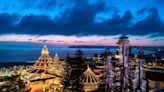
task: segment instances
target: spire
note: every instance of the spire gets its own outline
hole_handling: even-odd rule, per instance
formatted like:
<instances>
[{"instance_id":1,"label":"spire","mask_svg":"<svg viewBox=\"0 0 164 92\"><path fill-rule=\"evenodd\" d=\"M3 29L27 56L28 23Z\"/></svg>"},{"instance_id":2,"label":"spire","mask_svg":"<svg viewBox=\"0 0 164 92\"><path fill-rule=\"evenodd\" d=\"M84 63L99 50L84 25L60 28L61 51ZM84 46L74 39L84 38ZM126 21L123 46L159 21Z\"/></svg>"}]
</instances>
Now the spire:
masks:
<instances>
[{"instance_id":1,"label":"spire","mask_svg":"<svg viewBox=\"0 0 164 92\"><path fill-rule=\"evenodd\" d=\"M44 47L42 49L41 54L49 54L49 52L47 47L44 43Z\"/></svg>"},{"instance_id":2,"label":"spire","mask_svg":"<svg viewBox=\"0 0 164 92\"><path fill-rule=\"evenodd\" d=\"M59 58L57 53L55 53L54 62L59 62L60 60L60 58Z\"/></svg>"}]
</instances>

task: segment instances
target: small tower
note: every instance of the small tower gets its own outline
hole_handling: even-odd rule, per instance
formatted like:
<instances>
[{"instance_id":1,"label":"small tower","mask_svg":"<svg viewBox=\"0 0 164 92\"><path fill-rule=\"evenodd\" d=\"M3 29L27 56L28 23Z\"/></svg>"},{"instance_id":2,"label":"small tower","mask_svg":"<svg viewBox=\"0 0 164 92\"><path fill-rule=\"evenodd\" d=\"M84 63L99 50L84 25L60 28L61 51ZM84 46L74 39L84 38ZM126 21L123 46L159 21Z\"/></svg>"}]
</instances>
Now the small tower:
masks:
<instances>
[{"instance_id":1,"label":"small tower","mask_svg":"<svg viewBox=\"0 0 164 92\"><path fill-rule=\"evenodd\" d=\"M87 66L87 69L83 74L80 80L80 81L82 85L82 90L85 91L94 91L98 89L99 84L100 80L99 79L96 75L90 68L91 67Z\"/></svg>"},{"instance_id":2,"label":"small tower","mask_svg":"<svg viewBox=\"0 0 164 92\"><path fill-rule=\"evenodd\" d=\"M60 60L57 53L55 53L54 62L59 62Z\"/></svg>"},{"instance_id":3,"label":"small tower","mask_svg":"<svg viewBox=\"0 0 164 92\"><path fill-rule=\"evenodd\" d=\"M57 52L56 54L55 52L54 60L53 58L53 63L57 65L57 66L60 65L61 65L61 63L60 59Z\"/></svg>"},{"instance_id":4,"label":"small tower","mask_svg":"<svg viewBox=\"0 0 164 92\"><path fill-rule=\"evenodd\" d=\"M52 65L52 72L56 73L56 74L64 77L65 73L65 69L64 65L65 61L61 61L57 53L55 53L55 54Z\"/></svg>"}]
</instances>

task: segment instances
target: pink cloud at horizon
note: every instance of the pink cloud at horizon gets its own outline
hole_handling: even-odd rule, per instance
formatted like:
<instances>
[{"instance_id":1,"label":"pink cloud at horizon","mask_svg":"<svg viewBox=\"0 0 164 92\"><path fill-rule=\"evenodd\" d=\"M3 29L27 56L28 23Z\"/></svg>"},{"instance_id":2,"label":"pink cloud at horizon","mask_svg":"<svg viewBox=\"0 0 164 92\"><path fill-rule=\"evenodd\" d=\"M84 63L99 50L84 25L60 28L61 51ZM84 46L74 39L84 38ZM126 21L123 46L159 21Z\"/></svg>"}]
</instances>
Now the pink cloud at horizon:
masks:
<instances>
[{"instance_id":1,"label":"pink cloud at horizon","mask_svg":"<svg viewBox=\"0 0 164 92\"><path fill-rule=\"evenodd\" d=\"M4 35L0 35L0 41L4 41L6 42L10 41L15 42L33 42L40 43L44 40L46 40L46 43L50 44L61 45L103 45L110 46L114 46L118 45L116 43L120 35L107 36L99 35L82 36L77 36L71 35L73 36L56 35L34 35L18 34L2 34ZM155 37L151 38L150 35L140 36L138 36L128 35L130 41L130 45L135 46L164 46L164 37Z\"/></svg>"}]
</instances>

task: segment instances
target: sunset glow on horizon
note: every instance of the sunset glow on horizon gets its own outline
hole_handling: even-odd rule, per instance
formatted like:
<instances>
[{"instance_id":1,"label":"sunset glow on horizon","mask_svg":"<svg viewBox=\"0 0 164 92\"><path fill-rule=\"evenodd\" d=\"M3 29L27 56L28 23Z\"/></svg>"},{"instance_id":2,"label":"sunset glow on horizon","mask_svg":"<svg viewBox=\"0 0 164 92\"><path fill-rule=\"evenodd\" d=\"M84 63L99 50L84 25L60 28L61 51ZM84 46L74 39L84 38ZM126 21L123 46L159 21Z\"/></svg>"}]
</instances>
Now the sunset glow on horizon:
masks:
<instances>
[{"instance_id":1,"label":"sunset glow on horizon","mask_svg":"<svg viewBox=\"0 0 164 92\"><path fill-rule=\"evenodd\" d=\"M3 42L28 42L41 43L45 40L47 44L62 45L70 46L71 45L86 45L103 46L117 46L116 42L117 42L119 36L121 35L107 36L96 35L88 36L71 36L55 35L34 35L18 34L3 34L5 35L0 35L0 41ZM151 38L150 39L151 35L141 36L136 36L128 35L128 36L130 40L130 45L135 46L163 46L164 42L162 41L160 41L164 39L163 37L157 37Z\"/></svg>"}]
</instances>

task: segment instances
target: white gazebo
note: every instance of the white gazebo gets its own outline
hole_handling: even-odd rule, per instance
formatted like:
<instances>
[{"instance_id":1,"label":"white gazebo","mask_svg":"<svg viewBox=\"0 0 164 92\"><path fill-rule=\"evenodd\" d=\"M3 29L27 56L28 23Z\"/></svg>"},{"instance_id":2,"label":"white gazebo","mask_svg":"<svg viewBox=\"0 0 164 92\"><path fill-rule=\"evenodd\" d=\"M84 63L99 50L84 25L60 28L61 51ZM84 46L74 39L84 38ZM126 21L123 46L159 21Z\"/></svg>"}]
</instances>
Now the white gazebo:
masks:
<instances>
[{"instance_id":1,"label":"white gazebo","mask_svg":"<svg viewBox=\"0 0 164 92\"><path fill-rule=\"evenodd\" d=\"M82 85L82 90L85 91L92 91L97 90L100 82L100 80L96 75L90 68L88 65L86 70L81 77L80 81Z\"/></svg>"}]
</instances>

